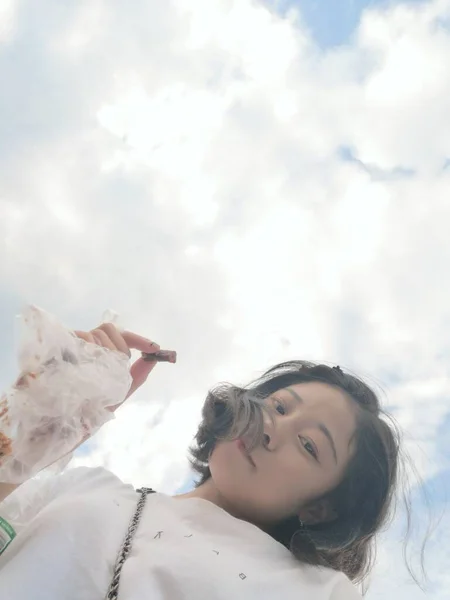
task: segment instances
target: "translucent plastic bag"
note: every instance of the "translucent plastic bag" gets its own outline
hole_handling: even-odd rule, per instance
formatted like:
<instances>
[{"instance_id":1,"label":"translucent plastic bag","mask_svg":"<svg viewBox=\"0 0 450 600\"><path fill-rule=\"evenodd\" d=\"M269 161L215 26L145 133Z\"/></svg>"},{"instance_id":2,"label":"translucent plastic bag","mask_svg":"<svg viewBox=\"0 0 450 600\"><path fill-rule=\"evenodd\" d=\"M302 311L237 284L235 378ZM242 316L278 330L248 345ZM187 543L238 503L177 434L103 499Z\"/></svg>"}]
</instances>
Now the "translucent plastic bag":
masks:
<instances>
[{"instance_id":1,"label":"translucent plastic bag","mask_svg":"<svg viewBox=\"0 0 450 600\"><path fill-rule=\"evenodd\" d=\"M19 356L21 375L15 384L0 398L0 482L20 483L30 478L44 468L57 462L64 464L64 458L84 439L90 436L115 415L110 409L124 400L132 383L128 356L81 340L54 317L36 306L27 306L21 316L21 334Z\"/></svg>"}]
</instances>

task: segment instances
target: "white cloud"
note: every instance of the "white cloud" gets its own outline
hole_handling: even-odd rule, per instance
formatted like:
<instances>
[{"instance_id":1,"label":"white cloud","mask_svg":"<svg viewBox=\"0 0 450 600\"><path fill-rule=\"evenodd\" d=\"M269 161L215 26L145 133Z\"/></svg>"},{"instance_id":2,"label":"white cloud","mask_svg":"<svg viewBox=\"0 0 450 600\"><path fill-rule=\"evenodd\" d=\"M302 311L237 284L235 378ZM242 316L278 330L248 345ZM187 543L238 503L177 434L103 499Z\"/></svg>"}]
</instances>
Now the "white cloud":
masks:
<instances>
[{"instance_id":1,"label":"white cloud","mask_svg":"<svg viewBox=\"0 0 450 600\"><path fill-rule=\"evenodd\" d=\"M17 0L0 0L0 44L6 44L11 43L14 38L15 29L17 20L18 3Z\"/></svg>"},{"instance_id":2,"label":"white cloud","mask_svg":"<svg viewBox=\"0 0 450 600\"><path fill-rule=\"evenodd\" d=\"M79 463L105 464L127 480L171 491L188 475L184 452L192 437L207 388L221 379L245 382L275 361L297 357L337 362L387 387L388 400L409 435L414 460L425 478L442 469L435 443L439 426L448 411L449 301L449 171L441 170L450 153L449 105L450 77L448 70L450 1L444 0L366 10L356 34L346 47L320 52L293 11L285 21L256 2L210 0L133 3L90 1L57 10L50 0L17 12L0 8L0 23L13 22L3 43L18 44L14 64L1 63L9 88L0 96L1 246L0 274L7 293L43 306L77 328L93 327L108 305L120 312L124 324L179 352L179 364L158 366L146 387L96 437L92 455L76 458ZM355 161L343 161L341 147L351 148ZM403 582L400 593L409 598L410 588ZM413 169L407 177L400 169Z\"/></svg>"},{"instance_id":3,"label":"white cloud","mask_svg":"<svg viewBox=\"0 0 450 600\"><path fill-rule=\"evenodd\" d=\"M450 40L447 27L443 26L442 17L446 17L450 8L450 2L425 2L418 5L410 4L395 5L389 10L371 11L366 13L358 33L357 44L352 50L370 55L373 61L373 67L366 79L353 121L351 140L358 149L360 159L389 169L399 165L435 172L443 167L443 158L449 155L450 140L449 109L445 99L450 90L445 58L450 53Z\"/></svg>"}]
</instances>

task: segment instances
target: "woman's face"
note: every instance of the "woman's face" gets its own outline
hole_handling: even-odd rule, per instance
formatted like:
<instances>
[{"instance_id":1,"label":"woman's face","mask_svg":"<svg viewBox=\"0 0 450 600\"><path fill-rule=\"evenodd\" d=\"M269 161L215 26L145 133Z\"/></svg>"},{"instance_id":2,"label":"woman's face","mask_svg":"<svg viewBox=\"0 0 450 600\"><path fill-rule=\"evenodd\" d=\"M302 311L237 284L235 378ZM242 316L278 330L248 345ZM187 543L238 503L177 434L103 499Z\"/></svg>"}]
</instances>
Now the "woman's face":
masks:
<instances>
[{"instance_id":1,"label":"woman's face","mask_svg":"<svg viewBox=\"0 0 450 600\"><path fill-rule=\"evenodd\" d=\"M231 514L260 525L274 524L286 518L297 515L309 523L333 518L327 513L328 508L322 504L312 502L337 486L342 478L351 455L351 441L356 425L356 405L343 391L318 381L292 385L273 393L265 401L274 421L264 416L265 441L248 454L245 449L245 440L219 442L211 455L209 464L213 486Z\"/></svg>"}]
</instances>

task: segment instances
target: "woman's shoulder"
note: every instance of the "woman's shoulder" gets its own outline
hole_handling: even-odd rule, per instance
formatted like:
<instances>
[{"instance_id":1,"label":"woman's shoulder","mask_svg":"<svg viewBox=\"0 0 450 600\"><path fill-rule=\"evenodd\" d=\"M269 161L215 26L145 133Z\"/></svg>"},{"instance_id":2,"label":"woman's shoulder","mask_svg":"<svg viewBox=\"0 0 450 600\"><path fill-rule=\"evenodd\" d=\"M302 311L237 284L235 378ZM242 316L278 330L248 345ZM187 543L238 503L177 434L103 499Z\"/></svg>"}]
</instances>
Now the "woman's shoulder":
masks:
<instances>
[{"instance_id":1,"label":"woman's shoulder","mask_svg":"<svg viewBox=\"0 0 450 600\"><path fill-rule=\"evenodd\" d=\"M134 490L133 486L125 483L110 471L102 467L92 467L81 466L68 468L60 474L43 473L19 486L5 501L0 504L0 515L10 522L25 524L31 520L39 511L50 503L62 497L90 493L108 494L121 489Z\"/></svg>"},{"instance_id":2,"label":"woman's shoulder","mask_svg":"<svg viewBox=\"0 0 450 600\"><path fill-rule=\"evenodd\" d=\"M340 577L336 578L336 581L331 593L330 600L361 600L362 596L356 587L345 574L339 573Z\"/></svg>"},{"instance_id":3,"label":"woman's shoulder","mask_svg":"<svg viewBox=\"0 0 450 600\"><path fill-rule=\"evenodd\" d=\"M361 600L362 597L357 588L344 573L330 568L312 565L302 564L299 574L303 585L312 590L320 589L324 591L323 597L332 600Z\"/></svg>"},{"instance_id":4,"label":"woman's shoulder","mask_svg":"<svg viewBox=\"0 0 450 600\"><path fill-rule=\"evenodd\" d=\"M91 489L98 487L100 488L105 486L109 487L113 486L130 487L129 484L125 484L118 476L103 467L95 467L79 466L66 469L63 473L55 476L54 478L61 490L71 489L85 486Z\"/></svg>"}]
</instances>

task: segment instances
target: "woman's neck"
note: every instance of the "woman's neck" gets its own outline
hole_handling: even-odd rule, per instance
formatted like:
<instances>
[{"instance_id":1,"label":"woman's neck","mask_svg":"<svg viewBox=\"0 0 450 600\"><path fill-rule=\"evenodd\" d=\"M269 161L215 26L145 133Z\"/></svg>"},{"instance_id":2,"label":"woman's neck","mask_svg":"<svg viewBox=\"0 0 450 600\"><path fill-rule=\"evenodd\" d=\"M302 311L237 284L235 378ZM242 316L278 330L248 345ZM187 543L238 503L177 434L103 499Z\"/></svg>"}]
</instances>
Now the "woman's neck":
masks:
<instances>
[{"instance_id":1,"label":"woman's neck","mask_svg":"<svg viewBox=\"0 0 450 600\"><path fill-rule=\"evenodd\" d=\"M231 506L219 492L214 484L214 483L211 477L205 482L191 491L187 493L174 496L175 498L180 499L197 498L209 501L221 508L232 515L239 518L239 516L235 514Z\"/></svg>"},{"instance_id":2,"label":"woman's neck","mask_svg":"<svg viewBox=\"0 0 450 600\"><path fill-rule=\"evenodd\" d=\"M258 523L242 514L219 493L211 477L209 479L199 486L187 493L174 496L174 498L179 499L197 498L209 501L227 512L234 517L248 522L256 526L267 534L270 531L271 525Z\"/></svg>"}]
</instances>

